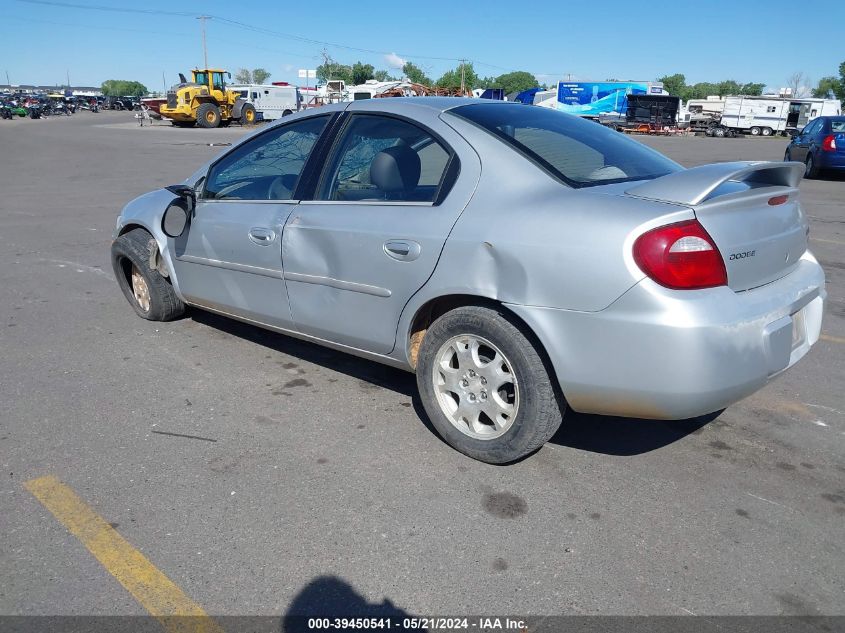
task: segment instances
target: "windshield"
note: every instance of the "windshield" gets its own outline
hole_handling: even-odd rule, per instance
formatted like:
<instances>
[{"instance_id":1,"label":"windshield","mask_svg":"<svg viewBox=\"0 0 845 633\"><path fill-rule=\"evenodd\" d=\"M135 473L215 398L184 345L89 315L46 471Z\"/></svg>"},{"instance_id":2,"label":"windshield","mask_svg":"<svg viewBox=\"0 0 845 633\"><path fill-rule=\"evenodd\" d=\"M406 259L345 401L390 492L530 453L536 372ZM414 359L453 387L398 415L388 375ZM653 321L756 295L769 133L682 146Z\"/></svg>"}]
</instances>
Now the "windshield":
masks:
<instances>
[{"instance_id":1,"label":"windshield","mask_svg":"<svg viewBox=\"0 0 845 633\"><path fill-rule=\"evenodd\" d=\"M516 104L473 104L452 109L446 112L472 122L513 148L556 178L573 187L580 187L655 178L683 169L678 164L642 144L597 123L546 108Z\"/></svg>"},{"instance_id":2,"label":"windshield","mask_svg":"<svg viewBox=\"0 0 845 633\"><path fill-rule=\"evenodd\" d=\"M208 81L208 77L207 73L203 72L195 72L195 79L194 83L202 85L207 85Z\"/></svg>"}]
</instances>

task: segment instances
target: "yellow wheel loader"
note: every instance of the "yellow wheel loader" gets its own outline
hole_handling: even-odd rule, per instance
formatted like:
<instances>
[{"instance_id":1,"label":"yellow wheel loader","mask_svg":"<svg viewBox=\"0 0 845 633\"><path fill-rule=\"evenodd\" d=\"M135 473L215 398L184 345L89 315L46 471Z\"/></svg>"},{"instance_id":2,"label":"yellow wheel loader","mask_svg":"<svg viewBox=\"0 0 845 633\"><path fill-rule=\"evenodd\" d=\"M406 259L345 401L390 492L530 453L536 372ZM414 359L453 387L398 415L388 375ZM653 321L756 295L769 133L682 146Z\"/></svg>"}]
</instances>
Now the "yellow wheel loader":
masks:
<instances>
[{"instance_id":1,"label":"yellow wheel loader","mask_svg":"<svg viewBox=\"0 0 845 633\"><path fill-rule=\"evenodd\" d=\"M233 121L238 121L242 124L253 124L256 120L256 112L254 106L242 99L239 94L226 88L225 77L232 78L229 72L217 69L193 69L192 74L192 81L188 82L180 72L180 83L169 90L167 94L167 103L161 105L160 112L162 116L170 119L174 125L188 127L195 125L206 128L214 128L227 125Z\"/></svg>"}]
</instances>

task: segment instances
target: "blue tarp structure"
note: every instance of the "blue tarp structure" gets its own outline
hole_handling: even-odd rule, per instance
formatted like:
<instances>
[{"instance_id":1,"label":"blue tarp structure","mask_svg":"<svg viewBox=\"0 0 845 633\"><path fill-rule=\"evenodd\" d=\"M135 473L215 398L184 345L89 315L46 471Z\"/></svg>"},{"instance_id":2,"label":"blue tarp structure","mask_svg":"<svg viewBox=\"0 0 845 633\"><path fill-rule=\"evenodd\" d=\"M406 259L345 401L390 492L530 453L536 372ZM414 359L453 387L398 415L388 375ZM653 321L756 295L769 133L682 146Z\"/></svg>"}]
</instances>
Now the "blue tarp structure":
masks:
<instances>
[{"instance_id":1,"label":"blue tarp structure","mask_svg":"<svg viewBox=\"0 0 845 633\"><path fill-rule=\"evenodd\" d=\"M530 105L532 105L535 97L536 93L543 89L539 87L535 87L521 92L515 97L515 101Z\"/></svg>"},{"instance_id":2,"label":"blue tarp structure","mask_svg":"<svg viewBox=\"0 0 845 633\"><path fill-rule=\"evenodd\" d=\"M480 98L485 99L500 100L504 100L504 90L500 88L488 88L481 94Z\"/></svg>"}]
</instances>

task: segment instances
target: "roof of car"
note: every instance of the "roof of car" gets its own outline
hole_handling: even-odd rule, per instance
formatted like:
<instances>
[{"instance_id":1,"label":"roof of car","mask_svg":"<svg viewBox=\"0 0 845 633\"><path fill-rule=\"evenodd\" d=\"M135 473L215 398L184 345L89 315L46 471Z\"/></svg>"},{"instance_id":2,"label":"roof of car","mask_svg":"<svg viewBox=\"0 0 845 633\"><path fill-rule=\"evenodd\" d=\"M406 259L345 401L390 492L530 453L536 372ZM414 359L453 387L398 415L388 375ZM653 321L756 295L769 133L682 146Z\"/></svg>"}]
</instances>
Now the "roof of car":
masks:
<instances>
[{"instance_id":1,"label":"roof of car","mask_svg":"<svg viewBox=\"0 0 845 633\"><path fill-rule=\"evenodd\" d=\"M493 100L462 97L391 97L354 101L349 104L348 111L354 111L359 109L370 109L375 106L370 104L378 103L378 109L387 112L400 111L409 106L427 108L439 112L443 112L460 106L473 104L502 105L515 103ZM516 104L521 106L525 104Z\"/></svg>"}]
</instances>

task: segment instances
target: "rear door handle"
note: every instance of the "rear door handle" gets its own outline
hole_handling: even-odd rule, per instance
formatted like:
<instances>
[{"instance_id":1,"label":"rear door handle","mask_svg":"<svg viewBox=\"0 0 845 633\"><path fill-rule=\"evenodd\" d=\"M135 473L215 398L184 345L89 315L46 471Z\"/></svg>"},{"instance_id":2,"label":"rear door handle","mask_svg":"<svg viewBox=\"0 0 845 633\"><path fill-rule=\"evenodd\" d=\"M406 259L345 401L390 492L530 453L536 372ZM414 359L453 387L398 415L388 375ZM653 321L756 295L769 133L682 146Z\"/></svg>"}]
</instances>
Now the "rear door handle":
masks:
<instances>
[{"instance_id":1,"label":"rear door handle","mask_svg":"<svg viewBox=\"0 0 845 633\"><path fill-rule=\"evenodd\" d=\"M408 240L387 240L383 246L384 251L388 256L401 261L412 261L418 258L421 252L421 246L416 242Z\"/></svg>"},{"instance_id":2,"label":"rear door handle","mask_svg":"<svg viewBox=\"0 0 845 633\"><path fill-rule=\"evenodd\" d=\"M259 227L254 227L249 230L248 236L250 240L256 244L263 246L266 246L272 243L275 239L276 235L274 231L270 229Z\"/></svg>"}]
</instances>

